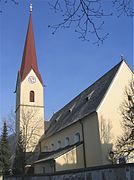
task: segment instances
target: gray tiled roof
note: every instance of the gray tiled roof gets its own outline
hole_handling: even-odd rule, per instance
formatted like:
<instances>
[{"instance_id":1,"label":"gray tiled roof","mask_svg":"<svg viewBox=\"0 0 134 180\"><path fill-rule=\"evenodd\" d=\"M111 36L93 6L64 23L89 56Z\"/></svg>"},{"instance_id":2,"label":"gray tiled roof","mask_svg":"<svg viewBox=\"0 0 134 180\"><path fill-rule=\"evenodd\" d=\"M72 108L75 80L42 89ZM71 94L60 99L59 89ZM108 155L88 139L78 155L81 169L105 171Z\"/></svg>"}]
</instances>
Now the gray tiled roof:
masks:
<instances>
[{"instance_id":1,"label":"gray tiled roof","mask_svg":"<svg viewBox=\"0 0 134 180\"><path fill-rule=\"evenodd\" d=\"M94 83L82 92L70 102L57 112L54 114L50 120L50 124L48 128L45 133L45 138L52 135L57 132L68 126L73 123L79 120L93 112L96 111L96 110L103 98L109 87L119 68L122 62L122 61L119 63Z\"/></svg>"}]
</instances>

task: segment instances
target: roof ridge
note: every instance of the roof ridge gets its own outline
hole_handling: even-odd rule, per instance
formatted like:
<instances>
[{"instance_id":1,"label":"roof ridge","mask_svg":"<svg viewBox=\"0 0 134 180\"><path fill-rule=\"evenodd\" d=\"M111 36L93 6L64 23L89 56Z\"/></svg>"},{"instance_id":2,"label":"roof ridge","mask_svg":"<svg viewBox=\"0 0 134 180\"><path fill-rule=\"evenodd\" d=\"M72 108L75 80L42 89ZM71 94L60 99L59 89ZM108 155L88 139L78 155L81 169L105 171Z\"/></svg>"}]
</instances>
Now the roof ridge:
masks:
<instances>
[{"instance_id":1,"label":"roof ridge","mask_svg":"<svg viewBox=\"0 0 134 180\"><path fill-rule=\"evenodd\" d=\"M78 121L84 117L88 115L94 111L96 111L96 110L110 85L117 72L123 61L120 61L119 63L112 68L97 80L87 88L84 90L69 102L62 108L55 113L50 120L50 124L45 134L46 137L51 136L52 134L57 132L61 130L71 124ZM69 111L70 105L76 103L75 106L72 111ZM93 92L90 97L91 98L86 98L89 93ZM61 114L60 118L56 122L57 117Z\"/></svg>"},{"instance_id":2,"label":"roof ridge","mask_svg":"<svg viewBox=\"0 0 134 180\"><path fill-rule=\"evenodd\" d=\"M77 95L70 101L60 109L55 113L53 114L56 114L57 113L69 104L79 96L84 92L90 88L101 79L105 77L103 76L105 76L111 71L117 67L119 66L119 68L123 61L124 60L122 60L117 64L104 74L98 79L85 89Z\"/></svg>"}]
</instances>

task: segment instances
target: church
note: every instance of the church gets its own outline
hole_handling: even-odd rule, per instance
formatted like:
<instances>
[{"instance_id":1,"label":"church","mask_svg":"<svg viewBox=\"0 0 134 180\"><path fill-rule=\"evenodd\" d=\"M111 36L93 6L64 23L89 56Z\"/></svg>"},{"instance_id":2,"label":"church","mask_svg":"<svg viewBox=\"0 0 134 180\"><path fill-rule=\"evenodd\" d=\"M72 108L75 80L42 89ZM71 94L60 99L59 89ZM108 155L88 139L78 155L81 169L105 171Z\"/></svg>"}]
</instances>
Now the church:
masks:
<instances>
[{"instance_id":1,"label":"church","mask_svg":"<svg viewBox=\"0 0 134 180\"><path fill-rule=\"evenodd\" d=\"M54 113L49 122L45 122L44 117L44 101L43 80L40 74L37 63L36 52L34 41L34 34L32 24L32 8L31 6L28 28L26 37L21 66L18 72L16 87L16 135L18 138L20 130L25 138L25 144L26 152L37 152L38 158L30 164L34 169L34 173L38 174L47 173L51 173L68 170L98 166L112 163L109 159L109 153L114 147L117 139L122 133L121 122L122 118L120 112L120 107L124 99L124 91L132 79L133 73L124 60L121 61L86 89L73 99L61 109L55 113Z\"/></svg>"}]
</instances>

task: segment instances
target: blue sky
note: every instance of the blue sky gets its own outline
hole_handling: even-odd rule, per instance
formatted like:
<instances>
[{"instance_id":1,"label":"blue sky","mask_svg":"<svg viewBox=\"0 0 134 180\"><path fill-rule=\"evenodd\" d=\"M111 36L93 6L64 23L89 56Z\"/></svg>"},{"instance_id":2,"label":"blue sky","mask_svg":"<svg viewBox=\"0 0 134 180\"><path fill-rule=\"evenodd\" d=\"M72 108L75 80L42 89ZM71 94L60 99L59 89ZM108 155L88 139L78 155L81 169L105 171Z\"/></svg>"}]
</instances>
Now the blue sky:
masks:
<instances>
[{"instance_id":1,"label":"blue sky","mask_svg":"<svg viewBox=\"0 0 134 180\"><path fill-rule=\"evenodd\" d=\"M107 40L102 45L98 46L88 42L83 42L76 37L78 37L73 29L60 30L54 36L48 26L50 24L54 24L59 21L60 17L59 15L56 16L49 8L47 0L23 0L18 5L14 5L12 2L8 2L6 5L1 3L3 12L0 15L0 119L7 117L11 110L15 110L15 96L14 91L16 82L17 72L20 67L23 51L29 16L29 5L31 1L33 5L33 24L38 65L43 80L45 85L45 119L48 120L51 116L51 115L62 107L106 72L120 61L120 55L123 54L130 67L133 68L133 23L132 18L123 16L119 18L115 16L105 18L105 24L102 33L107 32L110 34ZM109 8L109 3L107 0L105 8Z\"/></svg>"}]
</instances>

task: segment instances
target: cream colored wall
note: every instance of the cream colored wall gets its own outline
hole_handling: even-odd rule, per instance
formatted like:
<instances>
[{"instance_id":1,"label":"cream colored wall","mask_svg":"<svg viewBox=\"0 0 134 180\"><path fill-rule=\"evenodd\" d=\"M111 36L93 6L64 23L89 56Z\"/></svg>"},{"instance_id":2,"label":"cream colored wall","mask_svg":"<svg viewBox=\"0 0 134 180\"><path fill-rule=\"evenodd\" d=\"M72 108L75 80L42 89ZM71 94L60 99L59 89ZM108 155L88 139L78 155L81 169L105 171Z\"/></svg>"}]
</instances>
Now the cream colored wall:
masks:
<instances>
[{"instance_id":1,"label":"cream colored wall","mask_svg":"<svg viewBox=\"0 0 134 180\"><path fill-rule=\"evenodd\" d=\"M87 167L96 166L109 163L108 158L108 153L112 146L112 143L116 143L115 142L118 136L122 133L120 123L121 121L120 106L123 101L124 97L124 92L125 88L131 80L132 76L132 73L126 64L123 62L114 80L106 94L102 102L97 110L97 113L92 113L94 114L90 115L82 120L84 132L85 151L86 161L86 165ZM57 143L60 139L61 143L61 147L64 147L65 137L69 137L70 139L70 144L74 144L74 137L75 133L79 132L82 140L82 131L80 122L78 122L49 137L48 138L41 141L41 147L42 151L45 151L44 147L47 146L49 147L48 151L51 151L51 144L55 144L55 151L57 148ZM60 161L64 164L64 158L61 157ZM101 136L105 134L105 139ZM61 167L57 165L58 169ZM106 132L102 133L102 130ZM59 161L58 159L57 162Z\"/></svg>"},{"instance_id":2,"label":"cream colored wall","mask_svg":"<svg viewBox=\"0 0 134 180\"><path fill-rule=\"evenodd\" d=\"M99 131L98 117L96 113L95 113L91 115L90 115L82 120L84 132L84 136L86 160L87 167L101 165L102 161L101 146ZM77 123L75 123L68 127L57 133L52 136L48 137L48 138L41 141L41 151L44 152L45 150L45 146L47 146L49 147L48 151L51 151L51 144L54 144L55 146L55 151L57 148L57 143L59 139L61 142L61 147L65 147L64 143L65 139L65 137L69 137L70 141L70 145L73 144L74 144L74 137L77 132L81 133L80 134L81 141L83 141L82 136L82 128L79 120ZM65 160L64 156L60 158L56 161L61 161L61 163L63 163L65 168L68 168L69 166L64 164ZM57 169L61 170L63 167L59 162L59 167L57 163ZM74 168L78 168L80 167L76 165L75 167L73 164ZM83 159L84 162L83 154L81 154L81 156ZM83 162L81 164L83 167ZM75 153L73 154L75 155ZM75 156L73 157L75 158Z\"/></svg>"},{"instance_id":3,"label":"cream colored wall","mask_svg":"<svg viewBox=\"0 0 134 180\"><path fill-rule=\"evenodd\" d=\"M72 169L82 168L84 167L83 156L83 144L82 144L78 146L73 148L67 152L54 159L54 161L53 162L49 160L49 161L37 163L38 164L34 164L34 173L38 174L42 174L43 172L43 167L45 167L45 171L46 173L50 173L54 172L54 168L56 172L57 171L62 171ZM54 163L55 161L55 164ZM55 169L54 167L55 166Z\"/></svg>"},{"instance_id":4,"label":"cream colored wall","mask_svg":"<svg viewBox=\"0 0 134 180\"><path fill-rule=\"evenodd\" d=\"M84 133L85 152L86 163L86 167L97 166L102 165L101 152L101 144L100 140L99 129L98 118L96 113L93 113L82 120Z\"/></svg>"},{"instance_id":5,"label":"cream colored wall","mask_svg":"<svg viewBox=\"0 0 134 180\"><path fill-rule=\"evenodd\" d=\"M125 98L124 92L127 85L128 85L132 78L132 73L130 69L128 67L125 62L123 62L108 91L102 102L97 110L99 119L99 123L101 138L102 148L103 160L103 164L105 164L109 163L108 158L107 160L108 154L108 153L113 143L114 144L115 144L117 137L122 134L121 123L122 119L120 111L120 108L122 103ZM107 136L107 140L104 140L103 135L103 133L106 134L105 137ZM100 127L104 126L103 127L103 128Z\"/></svg>"},{"instance_id":6,"label":"cream colored wall","mask_svg":"<svg viewBox=\"0 0 134 180\"><path fill-rule=\"evenodd\" d=\"M41 141L41 151L44 152L45 150L45 146L48 146L49 147L48 151L51 151L52 150L51 145L52 144L54 144L55 148L55 150L56 150L58 146L57 145L57 144L60 139L61 143L61 148L65 147L65 138L68 137L69 137L70 143L70 145L74 144L74 137L77 132L81 133L80 134L80 141L82 141L82 137L81 126L79 122L78 122L74 124L73 124L62 130L57 133L56 133L52 136L48 137L48 138Z\"/></svg>"},{"instance_id":7,"label":"cream colored wall","mask_svg":"<svg viewBox=\"0 0 134 180\"><path fill-rule=\"evenodd\" d=\"M62 171L71 169L84 168L83 153L83 146L82 144L80 145L76 147L75 147L66 153L62 155L55 159L55 167L56 171Z\"/></svg>"},{"instance_id":8,"label":"cream colored wall","mask_svg":"<svg viewBox=\"0 0 134 180\"><path fill-rule=\"evenodd\" d=\"M44 106L44 100L43 87L38 78L34 72L35 71L31 70L24 80L21 83L21 89L20 100L20 104L26 105L39 106ZM29 93L32 89L35 93L35 102L29 102ZM30 76L35 76L36 78L36 83L33 84L29 83L28 79L29 77Z\"/></svg>"},{"instance_id":9,"label":"cream colored wall","mask_svg":"<svg viewBox=\"0 0 134 180\"><path fill-rule=\"evenodd\" d=\"M27 140L26 145L26 150L27 152L32 151L34 151L36 146L37 146L39 140L44 133L44 120L42 116L42 110L37 108L30 107L20 106L20 128L22 131L23 135L27 136L26 137L25 139Z\"/></svg>"},{"instance_id":10,"label":"cream colored wall","mask_svg":"<svg viewBox=\"0 0 134 180\"><path fill-rule=\"evenodd\" d=\"M17 94L18 100L20 95L20 103L17 108L16 117L19 119L15 122L18 122L17 127L18 127L17 134L19 131L19 127L21 130L24 126L24 123L28 125L27 130L28 134L26 139L31 139L29 140L28 144L27 151L32 151L35 149L32 147L36 147L38 141L44 133L44 104L43 87L33 70L31 70L25 79L21 82L20 86L20 90L19 88ZM29 94L32 89L35 93L35 102L30 102L29 98ZM28 81L29 76L35 76L36 78L36 83L32 84ZM31 134L32 132L32 137L30 138ZM23 131L24 133L24 130Z\"/></svg>"}]
</instances>

